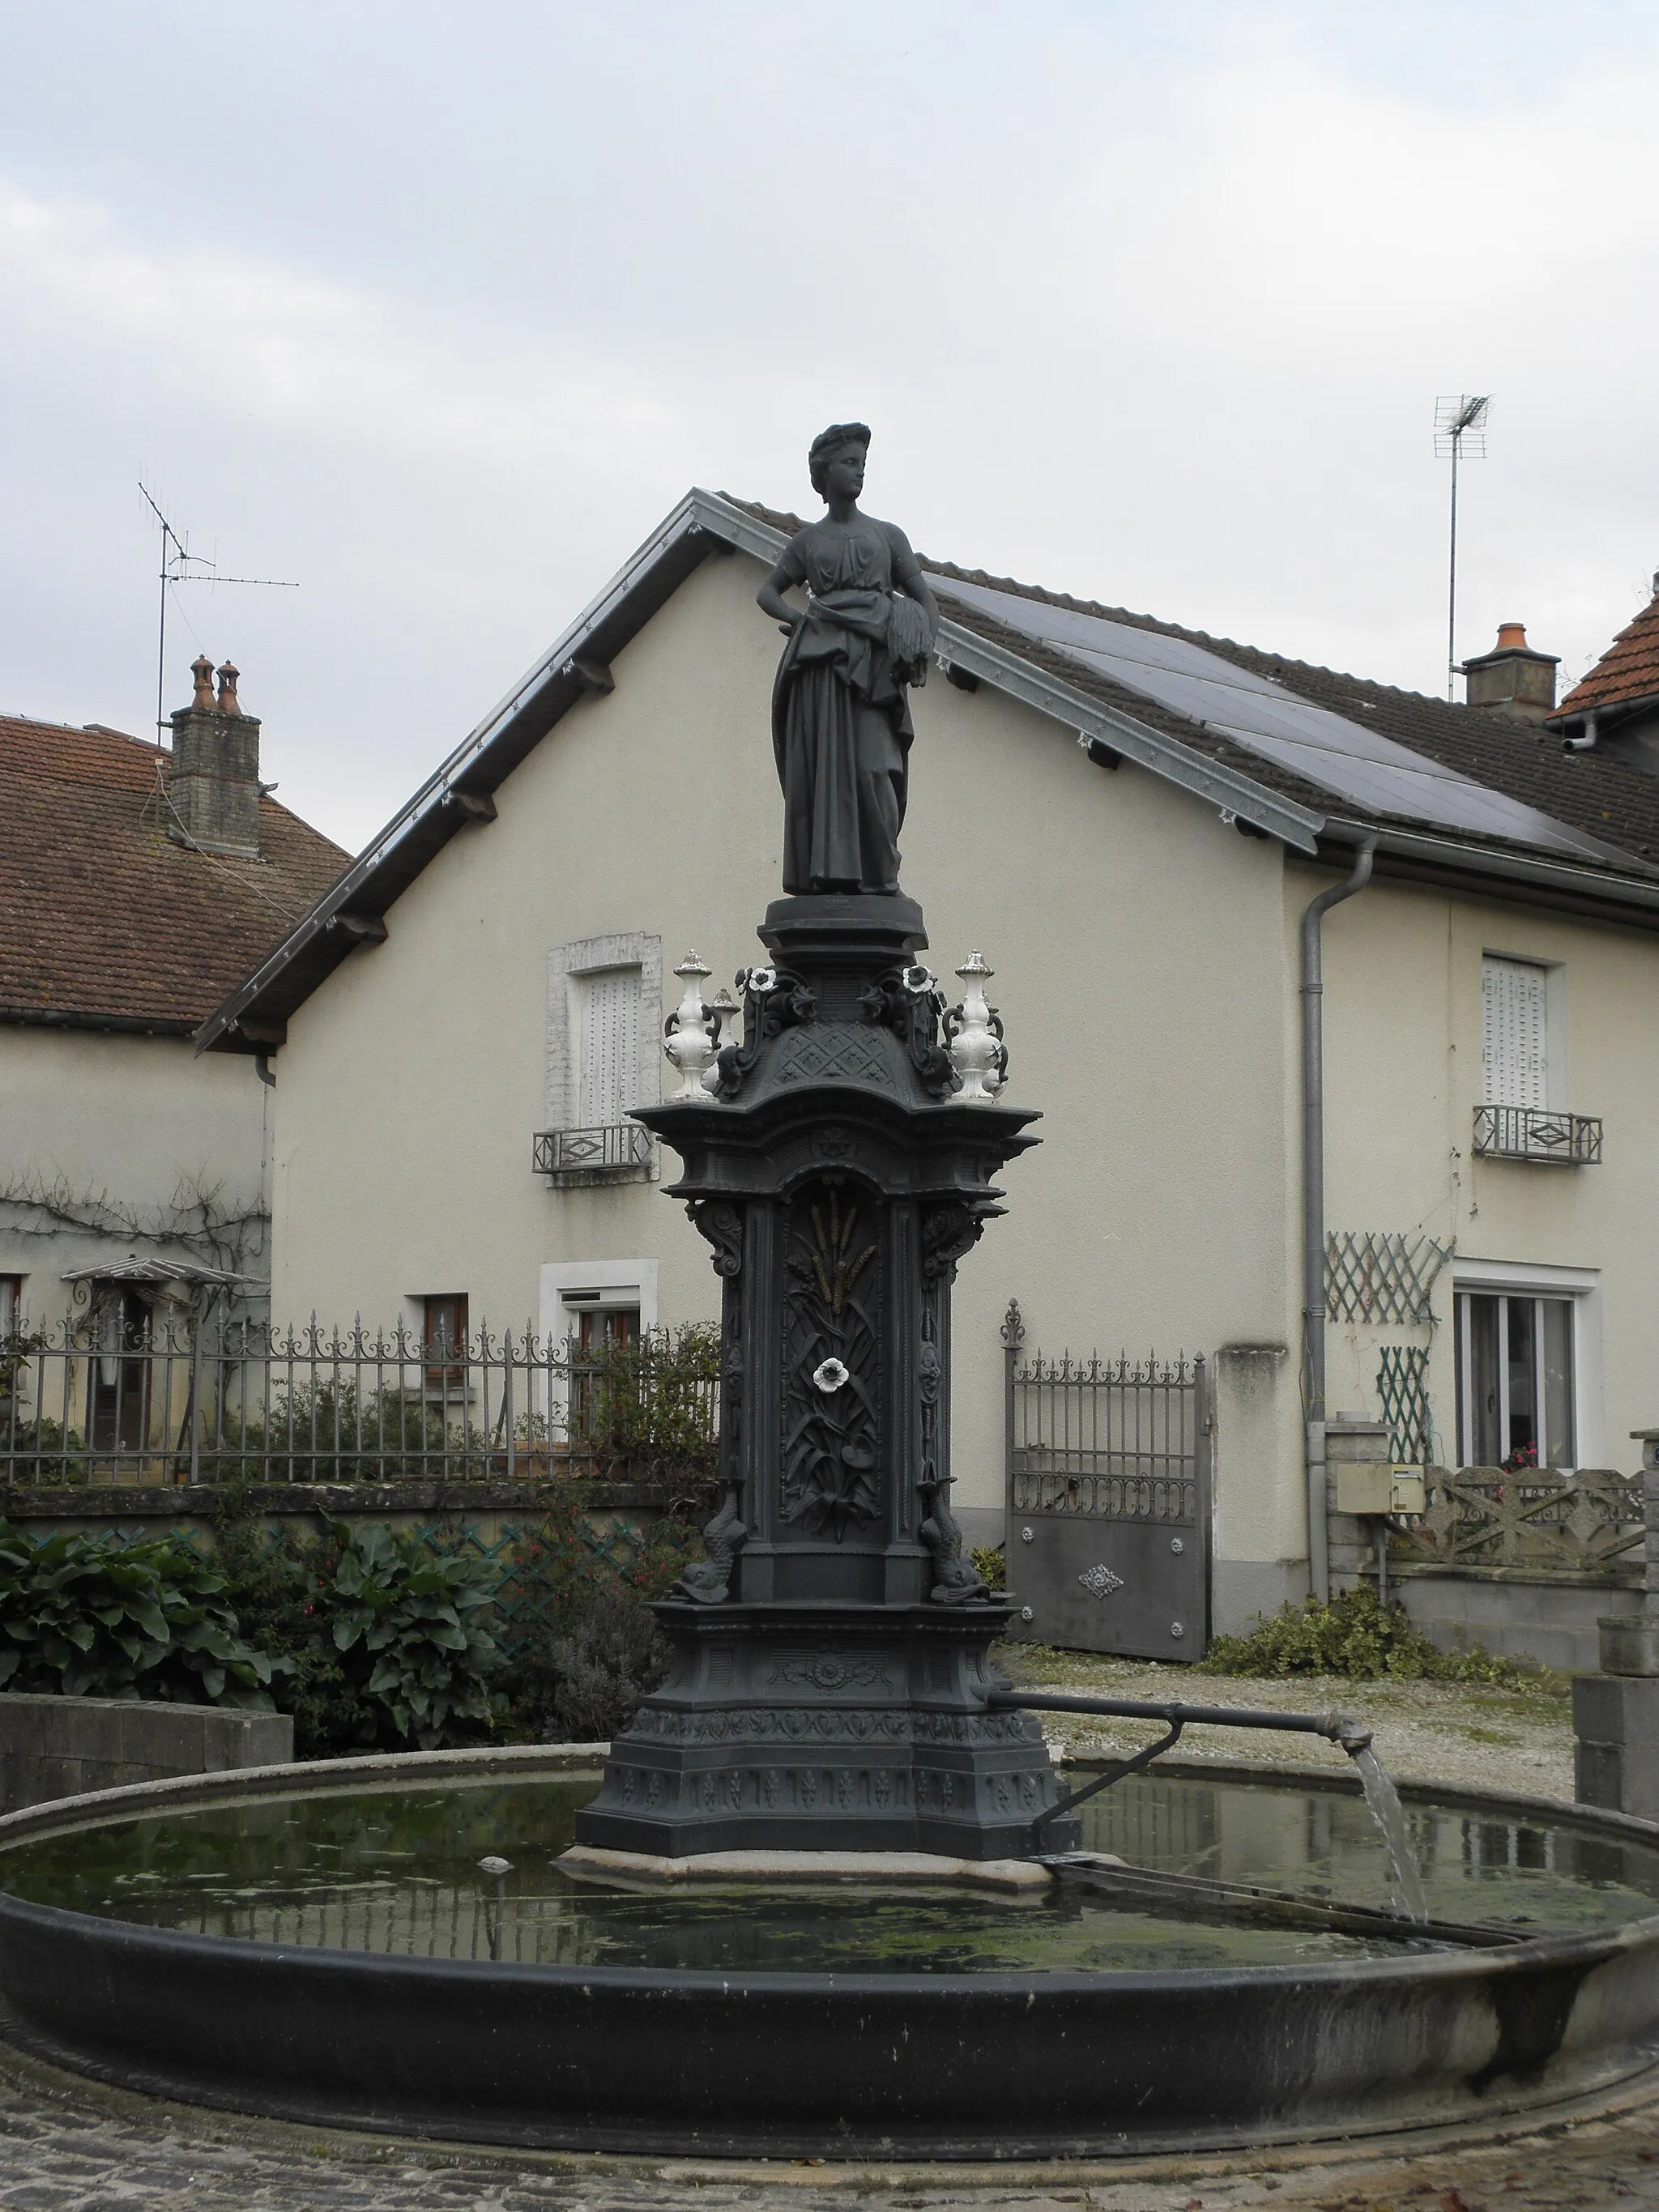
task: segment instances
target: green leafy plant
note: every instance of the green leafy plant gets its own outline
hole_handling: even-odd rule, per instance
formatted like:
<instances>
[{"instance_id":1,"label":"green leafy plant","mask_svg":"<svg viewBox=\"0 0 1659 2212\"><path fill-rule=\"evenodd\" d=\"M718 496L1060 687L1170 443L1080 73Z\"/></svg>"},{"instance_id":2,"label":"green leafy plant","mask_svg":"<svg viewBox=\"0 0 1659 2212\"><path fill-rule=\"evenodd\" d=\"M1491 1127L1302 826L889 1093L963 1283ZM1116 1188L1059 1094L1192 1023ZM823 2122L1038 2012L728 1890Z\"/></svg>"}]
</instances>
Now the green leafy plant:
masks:
<instances>
[{"instance_id":1,"label":"green leafy plant","mask_svg":"<svg viewBox=\"0 0 1659 2212\"><path fill-rule=\"evenodd\" d=\"M1540 1670L1490 1653L1476 1644L1450 1654L1441 1650L1413 1624L1402 1604L1380 1605L1374 1589L1363 1586L1340 1595L1326 1605L1310 1597L1299 1606L1286 1604L1244 1637L1215 1637L1199 1671L1217 1675L1274 1677L1304 1674L1338 1675L1357 1680L1437 1680L1516 1687L1536 1687Z\"/></svg>"},{"instance_id":2,"label":"green leafy plant","mask_svg":"<svg viewBox=\"0 0 1659 2212\"><path fill-rule=\"evenodd\" d=\"M213 1704L270 1711L272 1679L287 1671L287 1662L246 1642L223 1577L176 1538L130 1540L72 1531L38 1539L0 1519L0 1686L13 1691Z\"/></svg>"},{"instance_id":3,"label":"green leafy plant","mask_svg":"<svg viewBox=\"0 0 1659 2212\"><path fill-rule=\"evenodd\" d=\"M0 1335L0 1399L10 1398L15 1393L20 1376L23 1375L33 1354L46 1348L47 1340L44 1332L15 1329Z\"/></svg>"},{"instance_id":4,"label":"green leafy plant","mask_svg":"<svg viewBox=\"0 0 1659 2212\"><path fill-rule=\"evenodd\" d=\"M475 1428L468 1437L453 1410L426 1396L419 1387L361 1390L356 1382L336 1378L300 1382L274 1395L269 1409L244 1413L232 1394L217 1417L214 1451L203 1456L204 1475L216 1481L380 1482L423 1476L474 1477L489 1471L491 1440Z\"/></svg>"},{"instance_id":5,"label":"green leafy plant","mask_svg":"<svg viewBox=\"0 0 1659 2212\"><path fill-rule=\"evenodd\" d=\"M434 1749L462 1723L486 1731L497 1717L489 1679L500 1663L496 1639L477 1617L495 1597L495 1571L475 1556L436 1553L413 1534L394 1533L379 1523L356 1533L345 1522L336 1522L316 1564L316 1604L347 1681L377 1723L376 1732Z\"/></svg>"},{"instance_id":6,"label":"green leafy plant","mask_svg":"<svg viewBox=\"0 0 1659 2212\"><path fill-rule=\"evenodd\" d=\"M980 1574L988 1589L1000 1592L1006 1589L1006 1565L1005 1551L1001 1545L989 1545L975 1547L971 1553L972 1564Z\"/></svg>"},{"instance_id":7,"label":"green leafy plant","mask_svg":"<svg viewBox=\"0 0 1659 2212\"><path fill-rule=\"evenodd\" d=\"M677 1330L650 1328L637 1343L610 1345L573 1359L570 1379L571 1449L607 1464L606 1470L660 1489L672 1512L703 1518L714 1504L716 1446L715 1408L720 1354L720 1329L709 1324L690 1324Z\"/></svg>"},{"instance_id":8,"label":"green leafy plant","mask_svg":"<svg viewBox=\"0 0 1659 2212\"><path fill-rule=\"evenodd\" d=\"M52 1418L20 1409L15 1404L9 1413L0 1408L0 1445L6 1447L7 1455L0 1468L8 1482L19 1486L72 1485L83 1480L78 1456L84 1449L83 1436L73 1427L67 1429Z\"/></svg>"}]
</instances>

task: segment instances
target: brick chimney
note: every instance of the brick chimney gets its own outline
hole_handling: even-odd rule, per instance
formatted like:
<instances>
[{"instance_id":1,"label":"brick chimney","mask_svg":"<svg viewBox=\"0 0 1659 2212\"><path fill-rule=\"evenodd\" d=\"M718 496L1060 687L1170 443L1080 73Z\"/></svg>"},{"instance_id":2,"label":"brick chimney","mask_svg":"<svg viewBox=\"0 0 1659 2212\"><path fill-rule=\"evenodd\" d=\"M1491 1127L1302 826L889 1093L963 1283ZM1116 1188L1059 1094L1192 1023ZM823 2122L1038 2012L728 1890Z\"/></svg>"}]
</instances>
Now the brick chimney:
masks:
<instances>
[{"instance_id":1,"label":"brick chimney","mask_svg":"<svg viewBox=\"0 0 1659 2212\"><path fill-rule=\"evenodd\" d=\"M1463 663L1467 704L1542 723L1554 709L1556 674L1559 657L1544 653L1528 647L1524 626L1517 622L1500 624L1495 649Z\"/></svg>"},{"instance_id":2,"label":"brick chimney","mask_svg":"<svg viewBox=\"0 0 1659 2212\"><path fill-rule=\"evenodd\" d=\"M172 714L173 744L168 787L170 804L167 829L174 842L214 852L251 857L258 856L259 720L244 714L235 691L240 672L228 661L218 670L218 694L214 696L212 665L204 654L193 663L194 694L191 705Z\"/></svg>"}]
</instances>

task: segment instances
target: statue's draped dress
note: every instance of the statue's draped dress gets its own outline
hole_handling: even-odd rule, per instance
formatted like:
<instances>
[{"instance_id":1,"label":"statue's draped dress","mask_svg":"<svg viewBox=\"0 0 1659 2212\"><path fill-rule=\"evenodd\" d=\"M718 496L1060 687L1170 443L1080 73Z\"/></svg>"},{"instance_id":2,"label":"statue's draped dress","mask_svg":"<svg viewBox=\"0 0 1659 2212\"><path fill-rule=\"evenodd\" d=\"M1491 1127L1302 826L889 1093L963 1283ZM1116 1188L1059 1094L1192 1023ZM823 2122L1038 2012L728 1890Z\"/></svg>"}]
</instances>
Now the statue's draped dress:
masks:
<instances>
[{"instance_id":1,"label":"statue's draped dress","mask_svg":"<svg viewBox=\"0 0 1659 2212\"><path fill-rule=\"evenodd\" d=\"M915 602L893 597L895 565L910 566L914 558L902 531L863 515L848 525L823 522L803 528L783 553L779 572L809 589L808 606L781 659L773 695L774 743L785 802L784 889L792 895L839 889L890 893L898 889L897 836L906 807L908 750L913 734L905 682L916 680L913 664L894 659L893 624L912 636L922 615Z\"/></svg>"}]
</instances>

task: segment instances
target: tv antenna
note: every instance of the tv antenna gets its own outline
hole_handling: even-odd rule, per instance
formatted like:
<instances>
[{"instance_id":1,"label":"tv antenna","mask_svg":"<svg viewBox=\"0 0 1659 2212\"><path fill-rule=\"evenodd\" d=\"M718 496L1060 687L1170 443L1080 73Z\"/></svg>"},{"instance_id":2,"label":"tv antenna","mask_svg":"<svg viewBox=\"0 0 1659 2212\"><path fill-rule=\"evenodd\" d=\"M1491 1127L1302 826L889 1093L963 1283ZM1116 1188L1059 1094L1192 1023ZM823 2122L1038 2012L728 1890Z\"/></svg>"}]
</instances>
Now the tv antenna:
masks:
<instances>
[{"instance_id":1,"label":"tv antenna","mask_svg":"<svg viewBox=\"0 0 1659 2212\"><path fill-rule=\"evenodd\" d=\"M298 583L290 580L222 575L215 562L191 553L185 539L181 538L141 478L137 481L141 495L160 526L161 541L156 732L159 745L169 724L164 711L166 638L168 591L182 582L200 580L216 584L246 585L278 588L298 588Z\"/></svg>"},{"instance_id":2,"label":"tv antenna","mask_svg":"<svg viewBox=\"0 0 1659 2212\"><path fill-rule=\"evenodd\" d=\"M1441 395L1437 401L1435 422L1435 449L1437 457L1450 459L1450 500L1448 619L1448 702L1454 702L1454 680L1456 665L1455 641L1456 588L1457 489L1460 459L1485 459L1491 395Z\"/></svg>"}]
</instances>

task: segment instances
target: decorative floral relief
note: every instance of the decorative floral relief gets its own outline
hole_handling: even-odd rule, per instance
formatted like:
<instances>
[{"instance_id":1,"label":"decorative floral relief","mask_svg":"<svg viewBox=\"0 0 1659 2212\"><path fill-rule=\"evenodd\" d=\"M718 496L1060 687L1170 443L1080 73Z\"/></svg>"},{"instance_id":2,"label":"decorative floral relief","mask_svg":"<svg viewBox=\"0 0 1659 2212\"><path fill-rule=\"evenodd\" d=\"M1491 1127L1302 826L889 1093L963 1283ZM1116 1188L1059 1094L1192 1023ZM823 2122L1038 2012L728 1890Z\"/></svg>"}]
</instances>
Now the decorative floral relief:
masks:
<instances>
[{"instance_id":1,"label":"decorative floral relief","mask_svg":"<svg viewBox=\"0 0 1659 2212\"><path fill-rule=\"evenodd\" d=\"M873 1237L863 1224L863 1211L836 1179L809 1185L789 1209L785 1253L782 1519L841 1541L850 1526L874 1520L879 1510L879 1220Z\"/></svg>"},{"instance_id":2,"label":"decorative floral relief","mask_svg":"<svg viewBox=\"0 0 1659 2212\"><path fill-rule=\"evenodd\" d=\"M1125 1586L1123 1580L1103 1564L1097 1564L1081 1574L1078 1578L1082 1586L1095 1598L1103 1600Z\"/></svg>"}]
</instances>

